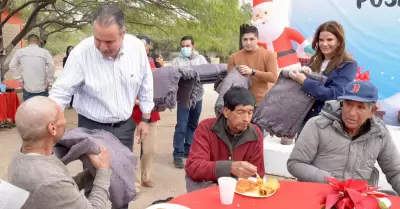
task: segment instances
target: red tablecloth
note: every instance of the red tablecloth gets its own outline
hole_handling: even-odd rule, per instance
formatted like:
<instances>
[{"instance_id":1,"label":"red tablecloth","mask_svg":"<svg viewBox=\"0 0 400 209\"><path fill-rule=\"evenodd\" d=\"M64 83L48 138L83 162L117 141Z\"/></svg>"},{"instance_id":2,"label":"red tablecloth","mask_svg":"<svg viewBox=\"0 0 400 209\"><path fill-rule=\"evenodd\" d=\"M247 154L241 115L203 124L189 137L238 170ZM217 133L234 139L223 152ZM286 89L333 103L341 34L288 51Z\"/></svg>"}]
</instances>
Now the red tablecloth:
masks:
<instances>
[{"instance_id":1,"label":"red tablecloth","mask_svg":"<svg viewBox=\"0 0 400 209\"><path fill-rule=\"evenodd\" d=\"M15 117L16 111L18 108L20 104L20 102L16 93L17 92L5 92L7 93L0 94L0 121L5 121L3 120L11 119L11 123L15 123Z\"/></svg>"},{"instance_id":2,"label":"red tablecloth","mask_svg":"<svg viewBox=\"0 0 400 209\"><path fill-rule=\"evenodd\" d=\"M218 187L211 187L180 196L170 201L170 202L188 207L192 209L228 209L226 208L245 209L267 208L276 209L321 209L322 207L319 203L320 198L318 194L330 186L326 184L321 184L301 182L291 181L281 181L281 187L273 196L266 198L255 198L247 197L237 194L236 193L232 205L221 205ZM400 207L400 198L396 197L389 197L392 204L391 208L395 209Z\"/></svg>"}]
</instances>

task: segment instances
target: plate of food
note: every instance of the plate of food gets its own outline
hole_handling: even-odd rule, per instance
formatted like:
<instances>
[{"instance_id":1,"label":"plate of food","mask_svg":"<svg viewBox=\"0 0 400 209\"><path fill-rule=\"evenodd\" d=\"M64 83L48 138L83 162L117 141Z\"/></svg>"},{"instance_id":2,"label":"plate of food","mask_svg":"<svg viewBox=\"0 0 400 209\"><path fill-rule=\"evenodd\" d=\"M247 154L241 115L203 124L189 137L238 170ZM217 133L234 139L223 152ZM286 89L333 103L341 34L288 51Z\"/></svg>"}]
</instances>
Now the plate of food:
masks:
<instances>
[{"instance_id":1,"label":"plate of food","mask_svg":"<svg viewBox=\"0 0 400 209\"><path fill-rule=\"evenodd\" d=\"M145 209L190 209L190 208L180 205L168 203L161 203L159 204L152 205L149 207Z\"/></svg>"},{"instance_id":2,"label":"plate of food","mask_svg":"<svg viewBox=\"0 0 400 209\"><path fill-rule=\"evenodd\" d=\"M269 179L265 181L261 178L251 178L247 179L238 179L235 191L238 194L245 196L259 198L264 198L272 196L280 187L279 181L276 179Z\"/></svg>"}]
</instances>

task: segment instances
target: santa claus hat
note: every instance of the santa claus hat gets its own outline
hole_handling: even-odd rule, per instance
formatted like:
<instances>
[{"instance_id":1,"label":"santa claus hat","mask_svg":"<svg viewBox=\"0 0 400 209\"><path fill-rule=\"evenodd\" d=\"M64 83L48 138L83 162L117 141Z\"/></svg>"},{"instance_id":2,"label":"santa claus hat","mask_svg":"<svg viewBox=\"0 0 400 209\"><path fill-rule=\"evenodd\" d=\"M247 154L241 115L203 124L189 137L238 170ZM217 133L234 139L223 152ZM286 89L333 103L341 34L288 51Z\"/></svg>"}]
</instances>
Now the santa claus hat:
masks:
<instances>
[{"instance_id":1,"label":"santa claus hat","mask_svg":"<svg viewBox=\"0 0 400 209\"><path fill-rule=\"evenodd\" d=\"M274 1L270 0L253 0L253 8L261 4L266 3L271 3Z\"/></svg>"}]
</instances>

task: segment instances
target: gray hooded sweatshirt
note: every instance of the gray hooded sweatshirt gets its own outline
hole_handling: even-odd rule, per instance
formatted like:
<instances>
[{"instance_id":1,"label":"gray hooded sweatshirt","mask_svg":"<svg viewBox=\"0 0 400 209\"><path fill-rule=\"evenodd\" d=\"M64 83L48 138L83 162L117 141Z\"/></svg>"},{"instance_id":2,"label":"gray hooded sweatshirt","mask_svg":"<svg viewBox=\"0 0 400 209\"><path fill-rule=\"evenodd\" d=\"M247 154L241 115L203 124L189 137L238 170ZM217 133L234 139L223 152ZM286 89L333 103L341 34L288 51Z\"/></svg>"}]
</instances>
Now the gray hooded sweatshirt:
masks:
<instances>
[{"instance_id":1,"label":"gray hooded sweatshirt","mask_svg":"<svg viewBox=\"0 0 400 209\"><path fill-rule=\"evenodd\" d=\"M354 139L353 140L343 128L341 117L341 109L339 101L327 101L320 115L312 118L307 122L298 139L287 163L287 167L289 172L300 181L315 182L325 183L325 177L334 177L339 180L354 179L359 179L371 182L371 175L373 172L375 163L377 160L388 181L396 192L400 194L400 154L388 130L382 120L373 116L368 123L369 128L364 129L364 134Z\"/></svg>"}]
</instances>

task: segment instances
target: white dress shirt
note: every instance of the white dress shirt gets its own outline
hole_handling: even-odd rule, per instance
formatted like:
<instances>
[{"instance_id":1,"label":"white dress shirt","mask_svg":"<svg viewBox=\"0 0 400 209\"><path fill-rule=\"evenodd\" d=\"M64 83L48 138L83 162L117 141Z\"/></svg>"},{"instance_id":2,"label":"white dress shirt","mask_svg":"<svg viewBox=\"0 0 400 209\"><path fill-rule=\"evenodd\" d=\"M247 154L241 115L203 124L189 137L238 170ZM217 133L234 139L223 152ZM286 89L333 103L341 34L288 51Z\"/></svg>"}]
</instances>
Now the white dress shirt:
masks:
<instances>
[{"instance_id":1,"label":"white dress shirt","mask_svg":"<svg viewBox=\"0 0 400 209\"><path fill-rule=\"evenodd\" d=\"M74 108L78 113L87 118L102 123L115 123L127 120L131 115L137 96L140 102L139 106L142 112L147 114L151 113L154 106L153 97L153 80L152 73L144 46L142 41L134 36L126 34L120 51L116 59L104 57L95 46L93 37L87 38L77 45L71 52L64 68L52 88L49 97L55 101L64 109L74 94Z\"/></svg>"},{"instance_id":2,"label":"white dress shirt","mask_svg":"<svg viewBox=\"0 0 400 209\"><path fill-rule=\"evenodd\" d=\"M52 56L48 50L41 48L37 44L32 44L22 49L18 49L9 64L10 70L13 74L14 79L24 83L24 90L31 93L40 93L46 91L48 87L48 85L52 85L54 81L54 77L55 67L54 62Z\"/></svg>"}]
</instances>

